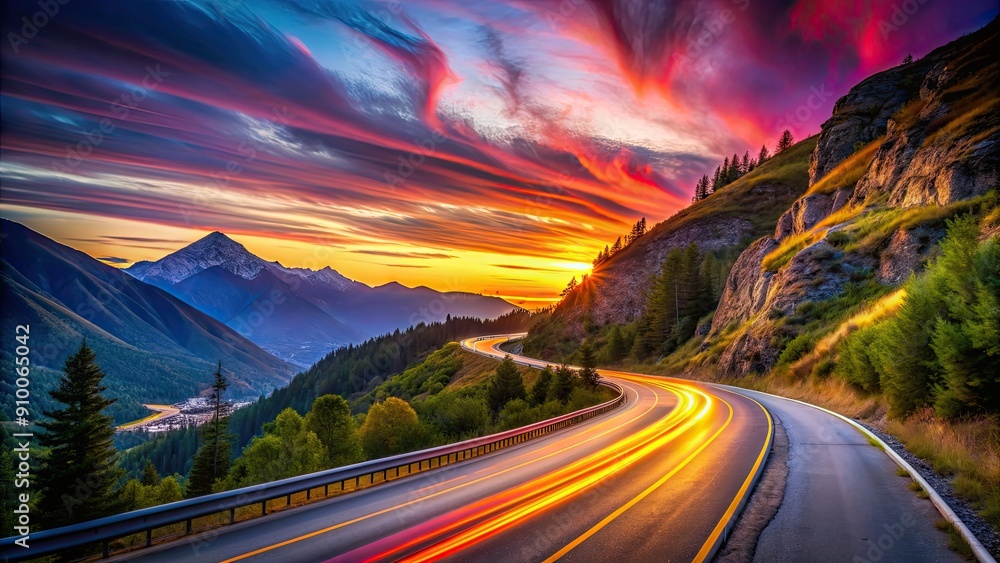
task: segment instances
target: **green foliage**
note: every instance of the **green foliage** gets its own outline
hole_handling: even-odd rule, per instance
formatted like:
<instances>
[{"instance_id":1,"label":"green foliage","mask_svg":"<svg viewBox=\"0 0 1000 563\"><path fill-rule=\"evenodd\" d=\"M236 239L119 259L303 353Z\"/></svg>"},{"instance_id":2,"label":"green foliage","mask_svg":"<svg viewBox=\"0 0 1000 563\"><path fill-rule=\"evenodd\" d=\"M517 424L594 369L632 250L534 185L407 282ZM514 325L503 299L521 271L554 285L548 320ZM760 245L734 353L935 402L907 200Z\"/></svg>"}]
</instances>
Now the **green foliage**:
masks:
<instances>
[{"instance_id":1,"label":"green foliage","mask_svg":"<svg viewBox=\"0 0 1000 563\"><path fill-rule=\"evenodd\" d=\"M552 390L553 398L562 404L566 404L569 400L573 390L576 386L576 377L571 369L564 365L558 369Z\"/></svg>"},{"instance_id":2,"label":"green foliage","mask_svg":"<svg viewBox=\"0 0 1000 563\"><path fill-rule=\"evenodd\" d=\"M524 399L526 395L524 384L520 372L510 356L505 356L496 370L487 387L487 400L490 410L494 413L499 413L508 402L515 399Z\"/></svg>"},{"instance_id":3,"label":"green foliage","mask_svg":"<svg viewBox=\"0 0 1000 563\"><path fill-rule=\"evenodd\" d=\"M217 482L225 479L230 469L232 453L232 436L228 431L228 418L214 418L202 425L202 444L194 458L191 470L188 476L188 483L185 491L187 498L191 498L211 493Z\"/></svg>"},{"instance_id":4,"label":"green foliage","mask_svg":"<svg viewBox=\"0 0 1000 563\"><path fill-rule=\"evenodd\" d=\"M184 475L188 474L193 464L193 459L199 448L201 442L200 429L194 426L188 426L183 428L150 435L146 441L123 452L120 457L119 466L131 477L140 477L147 461L151 461L161 475L178 473Z\"/></svg>"},{"instance_id":5,"label":"green foliage","mask_svg":"<svg viewBox=\"0 0 1000 563\"><path fill-rule=\"evenodd\" d=\"M777 365L785 365L793 363L805 355L815 347L814 335L804 332L792 339L785 347L782 351L778 359Z\"/></svg>"},{"instance_id":6,"label":"green foliage","mask_svg":"<svg viewBox=\"0 0 1000 563\"><path fill-rule=\"evenodd\" d=\"M517 398L508 402L499 413L498 420L498 425L500 430L507 430L527 425L535 421L532 411L532 407L523 399Z\"/></svg>"},{"instance_id":7,"label":"green foliage","mask_svg":"<svg viewBox=\"0 0 1000 563\"><path fill-rule=\"evenodd\" d=\"M633 355L640 359L652 355L657 356L670 353L691 337L695 331L697 320L712 310L717 302L714 275L716 268L703 257L694 242L683 250L675 248L670 251L662 264L660 273L654 279L648 295L646 309L640 322L638 334L633 347Z\"/></svg>"},{"instance_id":8,"label":"green foliage","mask_svg":"<svg viewBox=\"0 0 1000 563\"><path fill-rule=\"evenodd\" d=\"M40 444L48 449L47 455L41 459L36 484L43 494L37 508L45 528L53 528L117 513L125 507L114 489L123 473L115 466L118 456L112 441L114 432L113 419L103 411L115 401L101 396L106 389L102 384L104 374L96 363L94 353L84 341L77 352L66 360L63 375L58 387L50 392L52 398L66 407L43 413L49 419L39 424L46 432L40 436Z\"/></svg>"},{"instance_id":9,"label":"green foliage","mask_svg":"<svg viewBox=\"0 0 1000 563\"><path fill-rule=\"evenodd\" d=\"M420 420L428 423L438 433L446 439L455 441L480 435L486 433L490 418L490 413L484 399L478 396L463 396L457 393L446 391L415 404Z\"/></svg>"},{"instance_id":10,"label":"green foliage","mask_svg":"<svg viewBox=\"0 0 1000 563\"><path fill-rule=\"evenodd\" d=\"M591 389L596 389L600 378L596 368L596 359L593 347L588 340L581 347L578 352L580 360L580 365L579 376L584 385Z\"/></svg>"},{"instance_id":11,"label":"green foliage","mask_svg":"<svg viewBox=\"0 0 1000 563\"><path fill-rule=\"evenodd\" d=\"M592 389L587 387L576 387L572 392L566 408L566 412L571 412L585 408L594 405L599 404L609 399L608 393L596 388Z\"/></svg>"},{"instance_id":12,"label":"green foliage","mask_svg":"<svg viewBox=\"0 0 1000 563\"><path fill-rule=\"evenodd\" d=\"M136 479L131 479L124 484L119 493L125 505L125 510L136 510L183 500L182 490L175 476L169 476L159 480L154 484L143 483Z\"/></svg>"},{"instance_id":13,"label":"green foliage","mask_svg":"<svg viewBox=\"0 0 1000 563\"><path fill-rule=\"evenodd\" d=\"M222 396L229 383L222 373L221 360L215 373L210 400L213 407L213 418L203 426L203 444L196 455L188 479L186 494L190 498L211 493L217 482L225 479L230 467L233 436L228 431L229 419L224 416Z\"/></svg>"},{"instance_id":14,"label":"green foliage","mask_svg":"<svg viewBox=\"0 0 1000 563\"><path fill-rule=\"evenodd\" d=\"M315 434L323 445L326 452L324 463L326 468L338 467L363 461L364 455L349 405L345 399L338 395L328 394L317 398L305 419L307 429Z\"/></svg>"},{"instance_id":15,"label":"green foliage","mask_svg":"<svg viewBox=\"0 0 1000 563\"><path fill-rule=\"evenodd\" d=\"M370 392L381 383L402 372L413 362L451 342L478 335L518 332L526 329L530 314L523 310L517 310L493 320L461 317L453 317L442 323L420 323L407 329L371 339L362 344L338 348L306 371L298 375L286 386L233 413L230 427L238 436L238 444L246 444L269 421L274 420L280 411L290 407L303 414L308 411L316 397L327 394L336 394L347 398ZM373 395L372 399L359 402L360 406L365 407L375 400Z\"/></svg>"},{"instance_id":16,"label":"green foliage","mask_svg":"<svg viewBox=\"0 0 1000 563\"><path fill-rule=\"evenodd\" d=\"M532 406L536 406L546 402L550 393L555 375L550 366L546 366L540 373L538 378L532 388L529 394L529 401Z\"/></svg>"},{"instance_id":17,"label":"green foliage","mask_svg":"<svg viewBox=\"0 0 1000 563\"><path fill-rule=\"evenodd\" d=\"M363 448L369 459L375 459L418 449L424 442L421 426L416 412L406 401L395 397L389 397L385 401L377 403L370 408L364 423L358 432Z\"/></svg>"},{"instance_id":18,"label":"green foliage","mask_svg":"<svg viewBox=\"0 0 1000 563\"><path fill-rule=\"evenodd\" d=\"M462 364L453 352L459 348L458 343L450 343L442 348L432 353L423 361L407 369L397 376L392 377L376 388L373 394L374 401L383 400L387 397L392 396L409 400L424 394L434 394L439 392L450 383L451 377L460 370Z\"/></svg>"},{"instance_id":19,"label":"green foliage","mask_svg":"<svg viewBox=\"0 0 1000 563\"><path fill-rule=\"evenodd\" d=\"M941 254L922 277L911 279L907 286L907 296L896 315L886 320L853 333L840 344L841 361L836 370L841 377L868 390L876 389L875 380L886 395L892 416L903 416L931 403L939 415L949 417L975 412L1000 412L1000 354L996 337L1000 329L1000 317L997 306L1000 301L1000 250L997 236L981 243L978 239L978 228L974 215L950 221L948 237L941 243Z\"/></svg>"},{"instance_id":20,"label":"green foliage","mask_svg":"<svg viewBox=\"0 0 1000 563\"><path fill-rule=\"evenodd\" d=\"M632 344L628 339L621 326L617 325L613 325L608 334L606 354L607 360L612 363L620 361L628 352L631 348Z\"/></svg>"},{"instance_id":21,"label":"green foliage","mask_svg":"<svg viewBox=\"0 0 1000 563\"><path fill-rule=\"evenodd\" d=\"M143 486L154 486L160 484L161 478L154 465L149 459L143 469L142 477L140 481Z\"/></svg>"},{"instance_id":22,"label":"green foliage","mask_svg":"<svg viewBox=\"0 0 1000 563\"><path fill-rule=\"evenodd\" d=\"M879 376L872 362L870 353L878 328L870 326L859 329L840 344L839 359L834 371L850 383L870 393L880 392Z\"/></svg>"},{"instance_id":23,"label":"green foliage","mask_svg":"<svg viewBox=\"0 0 1000 563\"><path fill-rule=\"evenodd\" d=\"M308 430L305 420L291 408L282 411L263 435L253 439L233 465L225 484L225 488L238 488L318 471L325 468L324 462L327 457L326 450L316 434Z\"/></svg>"}]
</instances>

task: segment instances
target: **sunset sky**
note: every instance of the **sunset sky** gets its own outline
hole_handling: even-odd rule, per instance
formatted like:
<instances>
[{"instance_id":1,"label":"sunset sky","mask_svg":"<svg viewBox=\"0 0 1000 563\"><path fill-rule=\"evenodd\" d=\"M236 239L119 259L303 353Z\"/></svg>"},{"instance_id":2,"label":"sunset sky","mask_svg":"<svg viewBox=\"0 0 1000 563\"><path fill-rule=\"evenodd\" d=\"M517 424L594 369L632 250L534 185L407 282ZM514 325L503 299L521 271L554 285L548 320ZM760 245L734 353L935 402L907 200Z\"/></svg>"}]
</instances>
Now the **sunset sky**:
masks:
<instances>
[{"instance_id":1,"label":"sunset sky","mask_svg":"<svg viewBox=\"0 0 1000 563\"><path fill-rule=\"evenodd\" d=\"M837 98L864 77L979 28L996 15L996 0L950 3L931 0L879 1L684 0L673 2L534 0L365 2L344 0L99 1L69 2L35 29L38 1L14 0L4 6L0 214L114 265L158 258L218 229L259 255L289 266L330 267L372 286L390 281L499 295L531 307L552 300L571 277L586 272L595 254L644 215L653 225L689 203L696 178L712 171L724 156L772 145L786 126L798 139L818 131Z\"/></svg>"}]
</instances>

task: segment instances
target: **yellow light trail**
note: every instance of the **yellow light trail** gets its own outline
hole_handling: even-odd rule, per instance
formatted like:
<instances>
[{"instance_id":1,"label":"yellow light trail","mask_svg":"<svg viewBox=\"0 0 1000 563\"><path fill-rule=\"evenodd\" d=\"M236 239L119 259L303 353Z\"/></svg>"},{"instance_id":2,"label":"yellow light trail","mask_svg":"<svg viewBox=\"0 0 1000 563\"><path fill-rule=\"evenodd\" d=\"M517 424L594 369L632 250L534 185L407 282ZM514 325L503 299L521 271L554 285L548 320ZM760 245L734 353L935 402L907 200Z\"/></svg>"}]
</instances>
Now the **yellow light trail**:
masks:
<instances>
[{"instance_id":1,"label":"yellow light trail","mask_svg":"<svg viewBox=\"0 0 1000 563\"><path fill-rule=\"evenodd\" d=\"M464 517L428 534L419 536L373 558L377 560L397 557L399 553L471 524L471 526L419 552L405 557L403 561L427 561L439 559L455 553L554 507L662 448L699 425L717 404L716 399L700 390L660 380L630 376L626 378L663 388L678 396L678 405L668 416L626 439L550 474L476 503L463 511ZM672 475L697 455L712 440L708 440L669 474ZM731 420L732 408L722 400L726 404Z\"/></svg>"}]
</instances>

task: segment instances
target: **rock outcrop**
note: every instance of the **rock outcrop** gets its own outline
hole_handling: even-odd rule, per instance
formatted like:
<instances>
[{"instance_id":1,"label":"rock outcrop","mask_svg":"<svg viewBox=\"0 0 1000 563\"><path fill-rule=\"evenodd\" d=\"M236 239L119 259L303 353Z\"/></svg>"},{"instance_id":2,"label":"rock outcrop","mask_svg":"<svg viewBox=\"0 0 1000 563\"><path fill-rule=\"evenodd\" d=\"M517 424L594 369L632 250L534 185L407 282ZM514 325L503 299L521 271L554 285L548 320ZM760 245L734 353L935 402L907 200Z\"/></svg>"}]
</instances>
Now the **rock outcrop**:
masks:
<instances>
[{"instance_id":1,"label":"rock outcrop","mask_svg":"<svg viewBox=\"0 0 1000 563\"><path fill-rule=\"evenodd\" d=\"M831 195L823 194L810 194L799 199L780 217L775 230L774 238L780 240L789 235L803 233L810 230L829 215L841 209L851 199L852 189L841 189Z\"/></svg>"},{"instance_id":2,"label":"rock outcrop","mask_svg":"<svg viewBox=\"0 0 1000 563\"><path fill-rule=\"evenodd\" d=\"M919 207L939 208L986 194L1000 186L1000 67L994 54L1000 51L1000 24L996 19L988 27L936 50L921 60L879 73L860 83L836 103L833 117L824 123L809 164L811 186L861 146L885 136L857 184L830 194L810 194L799 199L778 219L773 238L761 238L742 253L731 271L707 339L719 338L728 326L737 328L718 360L718 371L727 376L768 372L776 363L787 334L781 334L782 320L804 303L823 301L841 295L849 283L869 278L886 285L899 285L922 268L945 231L940 218L948 214L936 211L906 215L902 208ZM776 273L762 270L763 258L789 236L812 231L811 243L796 252ZM896 221L872 222L852 232L854 224L868 219L866 212L821 232L814 227L848 203ZM867 238L842 250L831 236L841 230L839 241L855 236Z\"/></svg>"},{"instance_id":3,"label":"rock outcrop","mask_svg":"<svg viewBox=\"0 0 1000 563\"><path fill-rule=\"evenodd\" d=\"M750 318L762 310L766 302L773 272L762 271L761 263L764 257L779 246L774 239L765 237L758 240L740 255L729 274L716 313L713 318L710 336L716 335L731 325Z\"/></svg>"}]
</instances>

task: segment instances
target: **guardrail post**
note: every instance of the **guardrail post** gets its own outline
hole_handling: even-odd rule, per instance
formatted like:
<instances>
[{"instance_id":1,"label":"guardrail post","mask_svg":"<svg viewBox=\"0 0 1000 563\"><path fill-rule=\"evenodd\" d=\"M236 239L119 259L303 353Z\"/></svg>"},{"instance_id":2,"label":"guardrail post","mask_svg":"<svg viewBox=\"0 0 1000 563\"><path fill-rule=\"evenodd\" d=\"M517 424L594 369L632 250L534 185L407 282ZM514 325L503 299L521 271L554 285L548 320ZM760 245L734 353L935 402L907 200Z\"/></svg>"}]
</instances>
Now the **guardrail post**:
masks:
<instances>
[{"instance_id":1,"label":"guardrail post","mask_svg":"<svg viewBox=\"0 0 1000 563\"><path fill-rule=\"evenodd\" d=\"M104 540L102 544L102 557L104 558L108 558L109 556L109 544L108 540Z\"/></svg>"},{"instance_id":2,"label":"guardrail post","mask_svg":"<svg viewBox=\"0 0 1000 563\"><path fill-rule=\"evenodd\" d=\"M292 505L291 504L291 494L287 494L289 495L286 495L286 506Z\"/></svg>"},{"instance_id":3,"label":"guardrail post","mask_svg":"<svg viewBox=\"0 0 1000 563\"><path fill-rule=\"evenodd\" d=\"M229 520L231 525L235 520L235 508L230 508L229 514L230 516Z\"/></svg>"},{"instance_id":4,"label":"guardrail post","mask_svg":"<svg viewBox=\"0 0 1000 563\"><path fill-rule=\"evenodd\" d=\"M311 499L311 489L307 489L306 492L306 499L307 501Z\"/></svg>"},{"instance_id":5,"label":"guardrail post","mask_svg":"<svg viewBox=\"0 0 1000 563\"><path fill-rule=\"evenodd\" d=\"M191 520L190 518L186 520L185 535L190 535L192 530L192 518Z\"/></svg>"},{"instance_id":6,"label":"guardrail post","mask_svg":"<svg viewBox=\"0 0 1000 563\"><path fill-rule=\"evenodd\" d=\"M266 515L266 500L265 500L261 502L261 512L262 516L265 515Z\"/></svg>"},{"instance_id":7,"label":"guardrail post","mask_svg":"<svg viewBox=\"0 0 1000 563\"><path fill-rule=\"evenodd\" d=\"M146 532L146 547L147 547L151 546L152 540L152 529L147 529Z\"/></svg>"}]
</instances>

